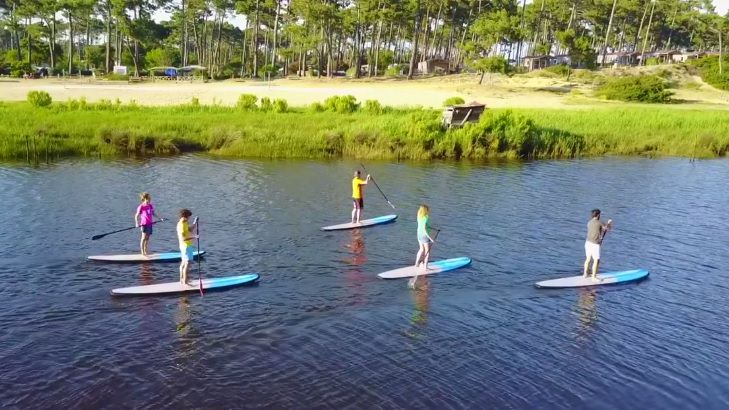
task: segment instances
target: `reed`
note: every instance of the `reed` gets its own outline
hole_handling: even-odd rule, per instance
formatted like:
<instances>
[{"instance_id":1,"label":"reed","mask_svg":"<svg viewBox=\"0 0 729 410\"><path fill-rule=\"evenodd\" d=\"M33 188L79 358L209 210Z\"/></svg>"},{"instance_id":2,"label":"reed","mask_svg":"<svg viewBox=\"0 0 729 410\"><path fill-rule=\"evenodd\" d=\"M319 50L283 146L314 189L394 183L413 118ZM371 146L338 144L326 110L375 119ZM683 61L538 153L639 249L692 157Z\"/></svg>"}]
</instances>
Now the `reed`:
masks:
<instances>
[{"instance_id":1,"label":"reed","mask_svg":"<svg viewBox=\"0 0 729 410\"><path fill-rule=\"evenodd\" d=\"M73 100L38 109L27 103L6 103L0 105L0 118L4 119L0 132L0 159L26 161L34 163L75 156L98 157L172 155L186 152L204 152L227 157L292 158L450 159L513 158L565 158L611 154L622 155L664 155L708 158L725 155L729 146L729 113L721 110L679 108L674 106L606 107L591 109L540 109L488 110L479 123L446 131L440 127L438 110L396 109L368 104L352 113L287 107L283 112L195 103L176 106L150 107L107 101L92 104L82 100Z\"/></svg>"}]
</instances>

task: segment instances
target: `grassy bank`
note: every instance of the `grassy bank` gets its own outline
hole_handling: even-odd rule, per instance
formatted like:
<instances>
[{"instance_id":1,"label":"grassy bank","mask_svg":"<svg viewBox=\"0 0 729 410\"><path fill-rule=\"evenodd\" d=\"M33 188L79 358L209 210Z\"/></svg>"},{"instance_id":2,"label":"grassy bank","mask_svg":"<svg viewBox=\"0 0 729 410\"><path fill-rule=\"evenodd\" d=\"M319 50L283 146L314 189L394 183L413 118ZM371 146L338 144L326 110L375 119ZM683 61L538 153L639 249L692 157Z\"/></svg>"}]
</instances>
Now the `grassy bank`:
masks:
<instances>
[{"instance_id":1,"label":"grassy bank","mask_svg":"<svg viewBox=\"0 0 729 410\"><path fill-rule=\"evenodd\" d=\"M295 109L280 113L221 106L203 106L195 104L163 107L144 107L111 103L87 104L81 100L54 104L49 107L34 107L27 103L0 103L0 159L42 162L73 156L170 155L186 152L202 151L229 157L300 158L351 157L393 159L477 159L495 157L522 158L563 158L609 154L630 155L674 155L692 157L723 157L729 147L729 113L724 111L676 109L670 107L598 108L590 110L539 109L489 110L480 123L455 130L444 131L439 127L440 113L432 110L362 109L354 113L318 112L323 107Z\"/></svg>"}]
</instances>

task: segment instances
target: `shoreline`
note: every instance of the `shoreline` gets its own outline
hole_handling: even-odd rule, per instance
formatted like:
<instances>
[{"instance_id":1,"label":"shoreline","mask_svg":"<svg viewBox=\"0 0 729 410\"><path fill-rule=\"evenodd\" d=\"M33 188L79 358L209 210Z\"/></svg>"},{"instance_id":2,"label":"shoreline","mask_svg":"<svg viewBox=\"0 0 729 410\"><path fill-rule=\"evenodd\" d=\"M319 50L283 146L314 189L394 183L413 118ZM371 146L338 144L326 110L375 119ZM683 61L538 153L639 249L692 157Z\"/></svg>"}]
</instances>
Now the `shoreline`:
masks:
<instances>
[{"instance_id":1,"label":"shoreline","mask_svg":"<svg viewBox=\"0 0 729 410\"><path fill-rule=\"evenodd\" d=\"M420 160L550 159L596 157L606 155L637 156L677 156L691 158L713 158L725 156L729 148L729 112L722 110L676 110L669 107L623 107L609 106L573 109L488 109L479 122L462 128L443 129L440 124L440 112L436 110L374 107L364 104L353 112L329 112L321 105L316 108L289 108L279 112L214 105L193 104L153 107L109 102L93 103L77 101L54 103L49 107L34 107L27 103L0 103L0 117L6 118L6 126L0 130L0 160L39 163L74 157L100 157L105 158L166 156L194 152L204 152L223 158L268 158Z\"/></svg>"}]
</instances>

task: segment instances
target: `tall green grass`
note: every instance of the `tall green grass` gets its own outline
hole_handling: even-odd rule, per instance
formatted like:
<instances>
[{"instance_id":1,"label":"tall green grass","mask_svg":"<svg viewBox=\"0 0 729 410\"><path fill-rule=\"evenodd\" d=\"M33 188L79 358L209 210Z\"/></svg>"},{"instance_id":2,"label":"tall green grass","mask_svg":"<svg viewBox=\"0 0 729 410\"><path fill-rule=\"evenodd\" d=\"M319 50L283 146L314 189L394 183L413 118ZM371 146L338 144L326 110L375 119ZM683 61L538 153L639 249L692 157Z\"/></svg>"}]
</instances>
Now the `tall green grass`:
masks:
<instances>
[{"instance_id":1,"label":"tall green grass","mask_svg":"<svg viewBox=\"0 0 729 410\"><path fill-rule=\"evenodd\" d=\"M246 107L208 106L194 103L177 106L147 107L108 101L91 104L80 99L38 108L26 103L0 103L0 159L40 162L75 156L99 157L167 155L200 151L228 157L295 158L329 158L344 157L396 159L478 159L498 157L513 158L564 158L610 154L629 155L674 155L692 157L709 157L724 156L729 148L729 112L714 110L692 110L667 107L531 110L487 110L480 122L457 129L445 130L440 127L440 111L378 107L369 103L353 112L334 109L287 108L282 112Z\"/></svg>"}]
</instances>

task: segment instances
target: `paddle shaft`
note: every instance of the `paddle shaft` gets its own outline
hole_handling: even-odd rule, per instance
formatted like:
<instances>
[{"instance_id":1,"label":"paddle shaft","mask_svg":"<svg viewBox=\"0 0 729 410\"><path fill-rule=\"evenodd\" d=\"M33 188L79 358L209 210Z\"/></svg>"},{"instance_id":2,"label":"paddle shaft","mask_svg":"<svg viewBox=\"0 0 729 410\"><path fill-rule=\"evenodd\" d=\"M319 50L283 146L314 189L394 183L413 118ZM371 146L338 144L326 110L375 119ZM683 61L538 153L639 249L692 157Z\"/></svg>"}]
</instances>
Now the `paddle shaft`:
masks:
<instances>
[{"instance_id":1,"label":"paddle shaft","mask_svg":"<svg viewBox=\"0 0 729 410\"><path fill-rule=\"evenodd\" d=\"M203 288L201 276L201 267L200 244L200 226L199 219L197 219L196 222L196 229L198 257L197 256L198 262L198 271L199 287L200 295L203 296L204 292L203 293Z\"/></svg>"},{"instance_id":2,"label":"paddle shaft","mask_svg":"<svg viewBox=\"0 0 729 410\"><path fill-rule=\"evenodd\" d=\"M134 227L127 228L114 231L106 233L93 236L92 236L91 240L97 240L102 238L108 235L112 234L126 231L138 228L138 226L134 226ZM166 219L160 219L160 220L152 222L151 224L155 224L161 222L166 221Z\"/></svg>"},{"instance_id":3,"label":"paddle shaft","mask_svg":"<svg viewBox=\"0 0 729 410\"><path fill-rule=\"evenodd\" d=\"M370 175L370 178L376 187L388 204L390 206L394 209L395 209L395 207L388 199L384 193L376 182L374 178ZM368 172L362 163L360 164L365 172Z\"/></svg>"}]
</instances>

